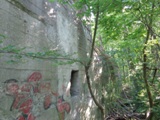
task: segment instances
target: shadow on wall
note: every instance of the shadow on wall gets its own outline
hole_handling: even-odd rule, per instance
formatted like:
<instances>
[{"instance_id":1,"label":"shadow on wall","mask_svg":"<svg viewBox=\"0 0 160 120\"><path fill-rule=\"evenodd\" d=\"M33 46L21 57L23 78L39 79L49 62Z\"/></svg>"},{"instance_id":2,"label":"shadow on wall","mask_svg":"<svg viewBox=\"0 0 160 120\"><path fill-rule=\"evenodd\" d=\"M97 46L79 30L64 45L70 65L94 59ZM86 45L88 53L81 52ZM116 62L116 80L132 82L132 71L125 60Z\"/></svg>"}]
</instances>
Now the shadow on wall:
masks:
<instances>
[{"instance_id":1,"label":"shadow on wall","mask_svg":"<svg viewBox=\"0 0 160 120\"><path fill-rule=\"evenodd\" d=\"M49 108L53 103L56 107L58 112L58 115L60 120L64 120L65 118L65 112L68 113L69 113L71 109L70 104L63 99L63 95L61 96L60 97L58 93L51 90L51 85L49 82L41 81L42 77L42 74L39 72L33 72L28 78L25 84L19 85L19 81L15 79L10 79L5 81L5 94L8 95L13 98L13 101L11 106L10 107L10 111L17 110L18 110L19 114L17 118L15 119L20 120L36 120L36 114L35 116L33 107L37 107L38 103L35 103L35 100L38 96L40 93L40 97L38 101L37 102L43 101L43 106L45 110ZM57 101L55 102L52 101L52 97L56 97Z\"/></svg>"}]
</instances>

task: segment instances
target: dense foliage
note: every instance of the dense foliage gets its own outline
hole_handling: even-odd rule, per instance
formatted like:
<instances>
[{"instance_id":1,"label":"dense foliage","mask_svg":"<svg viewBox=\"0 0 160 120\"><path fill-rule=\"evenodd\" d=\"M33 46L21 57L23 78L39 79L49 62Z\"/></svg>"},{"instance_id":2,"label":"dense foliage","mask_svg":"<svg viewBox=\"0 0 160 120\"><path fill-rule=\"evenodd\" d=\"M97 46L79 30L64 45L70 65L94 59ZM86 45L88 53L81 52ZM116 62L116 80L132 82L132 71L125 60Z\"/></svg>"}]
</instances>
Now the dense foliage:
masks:
<instances>
[{"instance_id":1,"label":"dense foliage","mask_svg":"<svg viewBox=\"0 0 160 120\"><path fill-rule=\"evenodd\" d=\"M90 91L93 98L96 104L105 115L106 118L113 114L125 118L134 114L134 119L140 119L140 116L136 114L146 114L146 119L152 120L156 120L160 119L160 112L159 114L160 106L160 43L160 4L159 0L75 0L72 3L72 7L76 7L77 15L86 25L90 25L92 27L93 35L92 42L93 40L92 49L90 52L90 58L88 62L85 66L86 74L88 81ZM104 89L98 93L102 93L104 102L97 100L91 89L90 78L91 78L88 73L92 60L95 47L101 50L100 55L104 56L107 62L104 64L111 64L114 69L114 65L113 61L117 63L118 68L120 72L120 80L122 81L122 85L114 83L118 81L106 82L105 89ZM14 53L15 57L19 59L19 60L24 56L35 58L55 60L56 55L56 59L67 59L67 62L57 64L65 64L77 62L81 62L80 60L68 59L72 57L71 56L59 54L57 51L44 50L43 52L33 53L32 52L28 53L23 52L24 48L17 49L15 46L7 46L0 49L0 53ZM0 35L0 43L2 43L2 39L6 39L4 35ZM119 92L112 92L121 89L122 91L120 95ZM111 56L112 59L109 59L104 55ZM50 2L54 2L54 0L49 0ZM63 4L64 0L60 0ZM103 93L106 91L107 95ZM10 61L14 63L14 60ZM114 71L111 71L111 75ZM103 81L103 86L105 83Z\"/></svg>"},{"instance_id":2,"label":"dense foliage","mask_svg":"<svg viewBox=\"0 0 160 120\"><path fill-rule=\"evenodd\" d=\"M160 90L159 92L160 83L159 85L160 65L160 22L160 13L159 15L160 7L160 2L157 0L95 0L81 0L74 3L77 8L82 11L80 16L89 19L84 19L85 23L89 21L90 25L93 25L93 17L96 17L97 13L99 13L98 20L98 24L96 38L96 45L93 47L98 47L103 49L103 53L105 53L113 57L118 64L121 76L122 84L122 89L126 97L122 100L122 95L120 98L123 102L129 104L131 109L135 112L140 113L146 113L147 119L160 119L160 115L158 111L160 108L160 102L159 98ZM82 8L86 7L85 12ZM95 31L95 28L92 29Z\"/></svg>"}]
</instances>

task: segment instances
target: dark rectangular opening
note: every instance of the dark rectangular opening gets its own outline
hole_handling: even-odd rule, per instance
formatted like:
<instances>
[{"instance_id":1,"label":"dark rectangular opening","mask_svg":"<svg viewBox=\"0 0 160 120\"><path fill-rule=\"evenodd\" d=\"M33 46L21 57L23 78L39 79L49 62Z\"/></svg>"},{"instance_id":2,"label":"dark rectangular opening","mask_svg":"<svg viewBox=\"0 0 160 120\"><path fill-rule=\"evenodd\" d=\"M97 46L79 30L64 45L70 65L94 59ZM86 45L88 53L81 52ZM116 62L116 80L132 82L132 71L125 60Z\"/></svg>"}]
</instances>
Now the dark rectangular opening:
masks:
<instances>
[{"instance_id":1,"label":"dark rectangular opening","mask_svg":"<svg viewBox=\"0 0 160 120\"><path fill-rule=\"evenodd\" d=\"M70 92L71 96L78 96L79 94L79 84L78 86L79 80L79 71L77 70L72 70L71 75L70 84L71 82Z\"/></svg>"}]
</instances>

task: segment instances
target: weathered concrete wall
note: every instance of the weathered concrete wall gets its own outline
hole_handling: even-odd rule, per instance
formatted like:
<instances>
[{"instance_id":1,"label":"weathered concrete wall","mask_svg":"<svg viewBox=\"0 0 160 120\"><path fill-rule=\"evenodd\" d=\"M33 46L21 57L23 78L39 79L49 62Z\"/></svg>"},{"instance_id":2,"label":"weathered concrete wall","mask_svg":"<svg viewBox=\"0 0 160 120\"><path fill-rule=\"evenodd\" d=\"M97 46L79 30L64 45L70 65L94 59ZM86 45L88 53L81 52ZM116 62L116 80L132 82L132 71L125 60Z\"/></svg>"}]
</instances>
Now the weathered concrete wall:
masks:
<instances>
[{"instance_id":1,"label":"weathered concrete wall","mask_svg":"<svg viewBox=\"0 0 160 120\"><path fill-rule=\"evenodd\" d=\"M90 108L93 102L88 98L85 97L87 92L86 85L84 79L84 73L83 66L78 63L75 63L71 65L55 66L54 64L54 60L45 59L34 59L27 57L23 57L23 60L15 64L11 64L6 61L11 60L11 55L13 54L9 53L1 53L0 60L0 77L1 75L0 84L0 120L23 120L27 118L27 120L62 120L66 119L71 120L77 120L90 119ZM46 0L0 0L0 34L7 36L0 45L0 47L4 47L10 45L15 45L22 48L25 47L25 52L40 52L45 49L54 50L58 50L62 54L70 54L77 53L72 57L82 59L86 58L86 52L90 43L87 41L90 37L80 21L76 19L75 12L66 5L61 5L57 2L51 3ZM71 91L74 94L70 95L70 88L72 88ZM87 104L89 100L90 104Z\"/></svg>"}]
</instances>

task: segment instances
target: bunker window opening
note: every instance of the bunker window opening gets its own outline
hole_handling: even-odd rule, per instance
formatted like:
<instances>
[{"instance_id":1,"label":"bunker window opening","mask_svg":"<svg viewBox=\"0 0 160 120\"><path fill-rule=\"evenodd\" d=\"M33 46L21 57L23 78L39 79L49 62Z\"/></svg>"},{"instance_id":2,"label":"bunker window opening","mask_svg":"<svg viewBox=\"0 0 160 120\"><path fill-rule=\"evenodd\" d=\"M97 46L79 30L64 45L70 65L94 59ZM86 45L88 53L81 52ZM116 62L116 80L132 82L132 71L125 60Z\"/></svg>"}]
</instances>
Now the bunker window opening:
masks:
<instances>
[{"instance_id":1,"label":"bunker window opening","mask_svg":"<svg viewBox=\"0 0 160 120\"><path fill-rule=\"evenodd\" d=\"M70 90L70 94L73 98L73 96L78 96L79 94L79 85L78 87L79 79L79 74L78 76L79 72L78 70L72 70L71 73L71 77L70 81L71 85Z\"/></svg>"}]
</instances>

